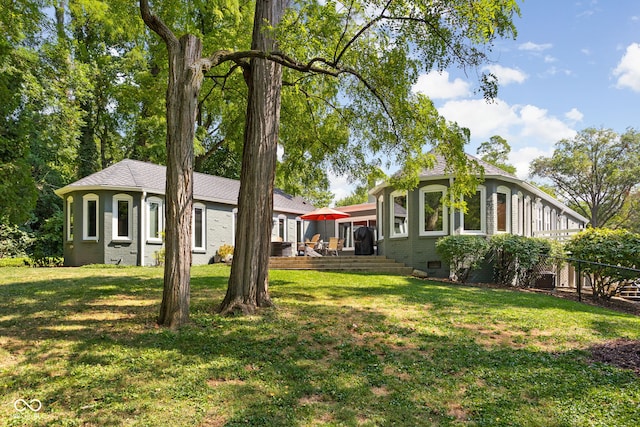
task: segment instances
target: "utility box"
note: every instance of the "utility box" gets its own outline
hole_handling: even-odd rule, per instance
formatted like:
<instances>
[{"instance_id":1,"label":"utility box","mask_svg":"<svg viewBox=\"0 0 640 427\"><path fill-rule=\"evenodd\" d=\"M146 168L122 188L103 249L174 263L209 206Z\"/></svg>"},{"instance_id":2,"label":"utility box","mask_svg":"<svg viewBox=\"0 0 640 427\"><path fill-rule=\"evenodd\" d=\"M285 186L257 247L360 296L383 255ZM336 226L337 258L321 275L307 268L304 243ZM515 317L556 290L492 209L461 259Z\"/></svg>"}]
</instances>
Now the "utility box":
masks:
<instances>
[{"instance_id":1,"label":"utility box","mask_svg":"<svg viewBox=\"0 0 640 427\"><path fill-rule=\"evenodd\" d=\"M535 285L535 289L555 289L556 273L549 271L544 271L540 273L540 277L536 280Z\"/></svg>"}]
</instances>

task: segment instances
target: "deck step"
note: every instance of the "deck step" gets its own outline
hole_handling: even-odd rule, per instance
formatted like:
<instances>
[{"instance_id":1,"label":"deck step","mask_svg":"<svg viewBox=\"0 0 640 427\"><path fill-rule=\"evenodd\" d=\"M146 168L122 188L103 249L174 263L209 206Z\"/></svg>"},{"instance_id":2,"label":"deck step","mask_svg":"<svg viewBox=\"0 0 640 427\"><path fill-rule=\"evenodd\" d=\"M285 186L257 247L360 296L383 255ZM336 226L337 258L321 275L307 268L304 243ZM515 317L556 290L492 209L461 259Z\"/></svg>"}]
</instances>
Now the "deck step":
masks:
<instances>
[{"instance_id":1,"label":"deck step","mask_svg":"<svg viewBox=\"0 0 640 427\"><path fill-rule=\"evenodd\" d=\"M296 270L310 270L333 271L360 272L365 272L389 274L408 275L412 273L413 269L404 264L388 258L384 256L335 256L313 257L295 256L297 257L270 257L269 269Z\"/></svg>"}]
</instances>

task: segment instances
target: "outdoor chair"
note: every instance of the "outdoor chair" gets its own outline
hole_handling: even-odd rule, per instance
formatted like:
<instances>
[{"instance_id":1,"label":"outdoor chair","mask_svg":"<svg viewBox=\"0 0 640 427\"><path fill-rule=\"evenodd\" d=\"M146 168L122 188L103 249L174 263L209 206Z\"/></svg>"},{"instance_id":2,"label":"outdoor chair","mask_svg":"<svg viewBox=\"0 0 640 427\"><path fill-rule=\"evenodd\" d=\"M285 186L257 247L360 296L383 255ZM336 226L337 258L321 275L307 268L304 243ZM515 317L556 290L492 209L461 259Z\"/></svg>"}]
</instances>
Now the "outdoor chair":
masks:
<instances>
[{"instance_id":1,"label":"outdoor chair","mask_svg":"<svg viewBox=\"0 0 640 427\"><path fill-rule=\"evenodd\" d=\"M330 237L328 245L326 249L326 253L329 254L333 254L336 256L338 256L339 239L336 237Z\"/></svg>"},{"instance_id":2,"label":"outdoor chair","mask_svg":"<svg viewBox=\"0 0 640 427\"><path fill-rule=\"evenodd\" d=\"M311 240L307 240L305 243L306 246L312 249L315 249L317 246L319 242L320 234L316 234L312 236Z\"/></svg>"}]
</instances>

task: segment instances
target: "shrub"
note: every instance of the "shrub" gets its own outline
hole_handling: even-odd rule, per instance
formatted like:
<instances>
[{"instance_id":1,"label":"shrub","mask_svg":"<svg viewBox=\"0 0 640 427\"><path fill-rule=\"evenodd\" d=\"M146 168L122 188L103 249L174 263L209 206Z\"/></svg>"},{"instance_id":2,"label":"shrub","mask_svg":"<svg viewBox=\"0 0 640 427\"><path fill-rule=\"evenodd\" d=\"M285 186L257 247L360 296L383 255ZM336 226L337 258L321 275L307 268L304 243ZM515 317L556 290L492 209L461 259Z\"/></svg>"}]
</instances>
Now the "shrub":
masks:
<instances>
[{"instance_id":1,"label":"shrub","mask_svg":"<svg viewBox=\"0 0 640 427\"><path fill-rule=\"evenodd\" d=\"M594 298L609 299L616 294L619 290L632 277L637 274L617 267L637 268L640 257L640 235L624 230L595 229L587 229L572 237L565 248L571 253L572 263L590 278ZM578 261L588 261L584 263Z\"/></svg>"},{"instance_id":2,"label":"shrub","mask_svg":"<svg viewBox=\"0 0 640 427\"><path fill-rule=\"evenodd\" d=\"M15 225L6 224L0 221L0 258L24 257L27 253L29 248L33 241L33 238L25 231Z\"/></svg>"},{"instance_id":3,"label":"shrub","mask_svg":"<svg viewBox=\"0 0 640 427\"><path fill-rule=\"evenodd\" d=\"M462 235L454 235L440 238L436 243L436 251L442 258L444 262L448 263L451 267L452 276L455 276L454 280L464 283L472 270L477 269L480 263L485 257L489 248L489 244L485 238L480 236Z\"/></svg>"},{"instance_id":4,"label":"shrub","mask_svg":"<svg viewBox=\"0 0 640 427\"><path fill-rule=\"evenodd\" d=\"M218 258L222 261L226 262L229 258L233 256L234 251L234 247L231 245L227 244L223 244L223 245L219 247L216 254Z\"/></svg>"},{"instance_id":5,"label":"shrub","mask_svg":"<svg viewBox=\"0 0 640 427\"><path fill-rule=\"evenodd\" d=\"M498 284L523 287L532 287L539 276L542 269L551 262L549 256L561 255L562 248L558 243L545 239L506 234L492 236L489 243L494 263L494 279Z\"/></svg>"}]
</instances>

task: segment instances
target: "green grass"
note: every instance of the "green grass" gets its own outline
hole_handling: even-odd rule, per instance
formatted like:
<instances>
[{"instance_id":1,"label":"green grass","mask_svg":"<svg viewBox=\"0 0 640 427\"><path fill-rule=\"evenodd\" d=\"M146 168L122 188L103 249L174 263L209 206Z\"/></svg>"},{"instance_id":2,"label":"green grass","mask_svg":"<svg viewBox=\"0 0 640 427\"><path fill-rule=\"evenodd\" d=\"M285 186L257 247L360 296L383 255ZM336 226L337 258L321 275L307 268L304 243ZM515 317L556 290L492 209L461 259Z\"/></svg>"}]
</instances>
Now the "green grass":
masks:
<instances>
[{"instance_id":1,"label":"green grass","mask_svg":"<svg viewBox=\"0 0 640 427\"><path fill-rule=\"evenodd\" d=\"M632 372L588 361L588 347L617 337L640 339L640 318L543 295L436 283L395 276L308 272L272 271L270 291L278 308L250 317L224 318L215 314L214 306L223 299L229 267L217 265L192 268L192 324L176 333L155 326L162 286L161 269L112 267L40 269L10 268L0 269L0 424L11 426L237 426L404 425L449 426L637 426L640 415L640 381ZM43 405L41 412L15 411L14 401L39 399Z\"/></svg>"}]
</instances>

